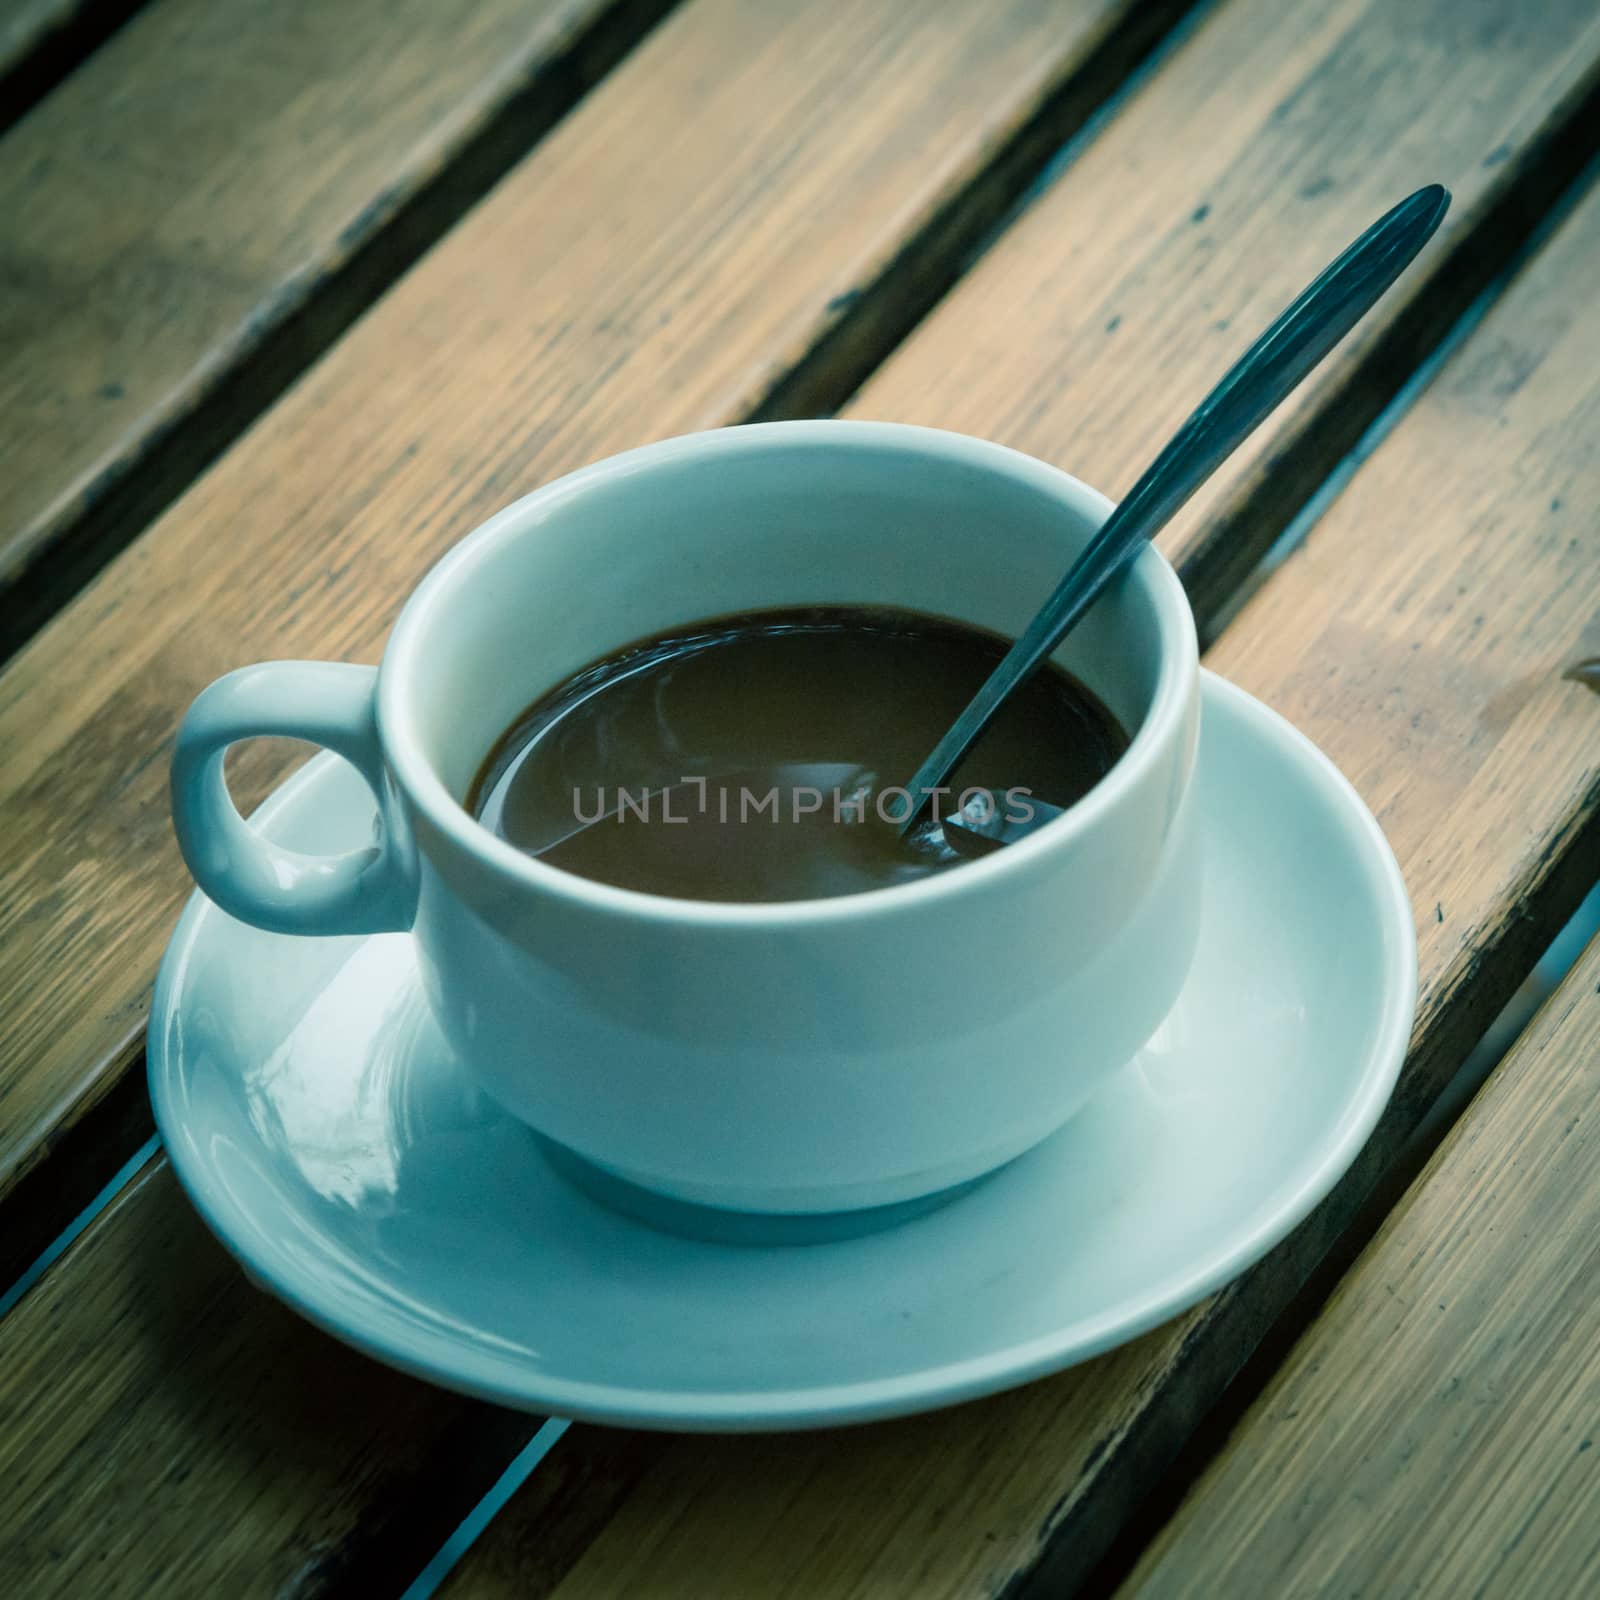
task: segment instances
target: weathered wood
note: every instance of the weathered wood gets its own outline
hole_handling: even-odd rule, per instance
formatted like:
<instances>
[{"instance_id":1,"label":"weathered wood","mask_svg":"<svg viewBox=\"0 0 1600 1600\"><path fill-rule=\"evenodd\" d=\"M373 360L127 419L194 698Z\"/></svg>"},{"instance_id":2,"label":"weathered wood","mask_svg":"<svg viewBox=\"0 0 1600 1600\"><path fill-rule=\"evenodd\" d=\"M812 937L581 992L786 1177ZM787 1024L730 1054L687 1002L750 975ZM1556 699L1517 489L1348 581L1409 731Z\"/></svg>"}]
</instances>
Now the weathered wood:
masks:
<instances>
[{"instance_id":1,"label":"weathered wood","mask_svg":"<svg viewBox=\"0 0 1600 1600\"><path fill-rule=\"evenodd\" d=\"M921 291L905 274L937 271L961 249L962 229L985 227L1002 202L991 173L1023 147L1044 154L1048 127L1069 128L1115 84L1107 69L1162 9L1139 6L1131 35L1121 26L1126 0L944 0L933 6L700 0L668 22L342 341L254 430L0 677L0 994L9 1018L0 1049L0 1203L27 1167L108 1093L126 1067L160 948L188 886L171 840L164 773L171 734L189 697L210 677L247 659L279 655L374 657L400 602L436 555L511 498L562 471L647 438L733 420L762 404L859 301ZM256 797L287 768L277 748L240 760L242 794ZM55 1217L44 1191L26 1216L0 1230L2 1252Z\"/></svg>"},{"instance_id":2,"label":"weathered wood","mask_svg":"<svg viewBox=\"0 0 1600 1600\"><path fill-rule=\"evenodd\" d=\"M1147 1597L1220 1594L1574 1596L1600 1592L1600 1299L1593 1291L1600 1272L1600 943L1595 943L1517 1043L1150 1549L1122 1592Z\"/></svg>"},{"instance_id":3,"label":"weathered wood","mask_svg":"<svg viewBox=\"0 0 1600 1600\"><path fill-rule=\"evenodd\" d=\"M7 397L5 472L0 477L0 591L49 550L53 559L6 601L5 645L14 646L42 597L65 594L105 543L123 543L434 239L661 14L668 0L349 0L335 7L304 0L154 0L42 101L0 144L0 212L12 219L0 248L0 389Z\"/></svg>"},{"instance_id":4,"label":"weathered wood","mask_svg":"<svg viewBox=\"0 0 1600 1600\"><path fill-rule=\"evenodd\" d=\"M968 230L993 221L997 165L1020 181L1027 161L1104 94L1155 10L1127 29L1116 0L944 0L934 6L697 0L667 23L0 679L0 852L11 853L0 898L0 983L9 1020L0 1041L0 1134L11 1179L52 1139L63 1149L0 1229L10 1249L71 1180L80 1129L105 1126L93 1107L129 1089L130 1050L155 960L187 885L167 838L164 772L168 739L190 693L241 659L280 654L374 655L399 602L432 557L509 498L566 467L653 435L733 418L768 400L845 314L841 300L905 293L916 238L931 240L929 271L945 271ZM0 1327L0 1372L15 1329L53 1365L71 1424L41 1394L13 1393L5 1429L17 1460L42 1463L25 1496L0 1495L0 1529L31 1594L59 1592L148 1592L146 1565L117 1563L128 1519L190 1592L270 1579L312 1588L337 1576L369 1586L399 1573L526 1437L534 1422L464 1407L365 1362L357 1402L336 1409L297 1399L318 1357L348 1370L325 1337L277 1317L202 1243L168 1263L159 1242L177 1228L170 1177L159 1170L103 1217ZM598 1495L626 1488L626 1460L540 1475L572 1541L587 1538ZM198 1327L223 1354L195 1380L193 1351L167 1332L130 1344L107 1329ZM287 766L280 748L240 762L242 798L257 798ZM217 1518L232 1517L229 1463L249 1464L239 1536L218 1537ZM177 1486L223 1473L216 1500L145 1492L152 1473ZM99 1291L98 1262L157 1263ZM427 1500L432 1450L451 1481ZM540 1541L547 1560L565 1564L555 1538ZM312 1429L302 1447L284 1429Z\"/></svg>"},{"instance_id":5,"label":"weathered wood","mask_svg":"<svg viewBox=\"0 0 1600 1600\"><path fill-rule=\"evenodd\" d=\"M160 1159L136 1177L104 1216L0 1324L0 1570L14 1595L315 1595L346 1591L359 1571L364 1593L398 1592L494 1481L495 1472L528 1432L528 1419L409 1382L331 1342L285 1308L252 1289L206 1230Z\"/></svg>"},{"instance_id":6,"label":"weathered wood","mask_svg":"<svg viewBox=\"0 0 1600 1600\"><path fill-rule=\"evenodd\" d=\"M1420 925L1421 1003L1413 1047L1396 1100L1350 1178L1292 1239L1228 1291L1121 1351L1013 1394L909 1422L778 1441L678 1440L643 1449L640 1482L559 1589L561 1595L705 1593L823 1596L913 1592L921 1596L1070 1593L1309 1271L1554 930L1600 873L1600 700L1560 672L1600 645L1600 549L1590 508L1600 499L1600 377L1593 356L1589 267L1600 248L1600 192L1570 219L1354 480L1303 548L1242 612L1210 655L1212 666L1285 712L1330 753L1377 811L1408 878ZM535 1537L515 1499L457 1571L451 1597L525 1593L507 1548ZM557 1450L589 1449L590 1432L574 1428ZM951 370L956 408L970 372Z\"/></svg>"}]
</instances>

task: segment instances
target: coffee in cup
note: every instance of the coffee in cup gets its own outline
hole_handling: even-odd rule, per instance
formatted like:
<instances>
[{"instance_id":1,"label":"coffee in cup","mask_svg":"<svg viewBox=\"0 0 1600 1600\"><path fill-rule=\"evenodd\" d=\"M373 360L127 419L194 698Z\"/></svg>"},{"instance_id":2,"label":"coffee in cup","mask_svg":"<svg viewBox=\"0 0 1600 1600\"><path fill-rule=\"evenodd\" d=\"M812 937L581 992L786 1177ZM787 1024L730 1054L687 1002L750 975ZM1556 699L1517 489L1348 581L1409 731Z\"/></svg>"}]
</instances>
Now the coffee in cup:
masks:
<instances>
[{"instance_id":1,"label":"coffee in cup","mask_svg":"<svg viewBox=\"0 0 1600 1600\"><path fill-rule=\"evenodd\" d=\"M627 889L691 899L768 902L830 897L901 885L958 866L968 859L946 839L940 820L966 806L1003 807L1007 821L1023 824L1044 808L1064 809L1092 789L1126 747L1127 738L1101 700L1058 664L1048 663L1009 698L979 743L930 801L925 821L903 836L898 825L913 799L901 785L998 663L1008 641L970 625L890 607L826 606L775 610L702 620L630 644L589 665L534 701L497 740L469 790L466 807L497 835L550 865Z\"/></svg>"}]
</instances>

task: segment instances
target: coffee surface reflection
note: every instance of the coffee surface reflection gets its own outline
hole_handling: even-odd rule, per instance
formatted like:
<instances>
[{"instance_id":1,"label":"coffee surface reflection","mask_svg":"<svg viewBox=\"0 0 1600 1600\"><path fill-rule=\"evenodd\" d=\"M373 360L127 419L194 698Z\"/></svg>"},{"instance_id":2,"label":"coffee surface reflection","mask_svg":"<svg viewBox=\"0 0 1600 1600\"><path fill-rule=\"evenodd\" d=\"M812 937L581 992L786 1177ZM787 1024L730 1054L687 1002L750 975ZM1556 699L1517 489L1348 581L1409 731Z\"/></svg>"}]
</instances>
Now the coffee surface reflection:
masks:
<instances>
[{"instance_id":1,"label":"coffee surface reflection","mask_svg":"<svg viewBox=\"0 0 1600 1600\"><path fill-rule=\"evenodd\" d=\"M832 897L901 884L963 863L932 821L902 840L893 825L909 800L899 789L1002 656L1008 642L975 627L907 611L840 606L721 617L644 640L593 664L529 706L495 744L470 791L467 807L501 838L555 866L602 882L661 895L713 901L760 902ZM1125 750L1128 738L1098 697L1062 669L1049 664L1011 698L937 801L940 816L953 811L967 791L983 789L1018 820L1027 820L1032 797L1062 808L1083 797Z\"/></svg>"}]
</instances>

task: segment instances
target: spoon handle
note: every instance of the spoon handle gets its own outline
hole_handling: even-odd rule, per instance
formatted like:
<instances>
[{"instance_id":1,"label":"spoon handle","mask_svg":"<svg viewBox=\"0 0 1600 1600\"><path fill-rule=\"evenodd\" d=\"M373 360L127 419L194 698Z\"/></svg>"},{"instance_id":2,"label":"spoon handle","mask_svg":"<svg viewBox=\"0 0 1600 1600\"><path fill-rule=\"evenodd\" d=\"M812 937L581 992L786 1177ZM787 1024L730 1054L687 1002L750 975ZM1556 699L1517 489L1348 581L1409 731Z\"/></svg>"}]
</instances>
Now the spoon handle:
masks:
<instances>
[{"instance_id":1,"label":"spoon handle","mask_svg":"<svg viewBox=\"0 0 1600 1600\"><path fill-rule=\"evenodd\" d=\"M982 732L1009 692L1039 667L1127 562L1156 534L1231 453L1357 323L1414 258L1441 222L1451 197L1441 185L1421 189L1370 227L1304 290L1217 384L1106 520L1047 601L906 787L917 802L899 826L906 832L926 810L928 792L943 782Z\"/></svg>"}]
</instances>

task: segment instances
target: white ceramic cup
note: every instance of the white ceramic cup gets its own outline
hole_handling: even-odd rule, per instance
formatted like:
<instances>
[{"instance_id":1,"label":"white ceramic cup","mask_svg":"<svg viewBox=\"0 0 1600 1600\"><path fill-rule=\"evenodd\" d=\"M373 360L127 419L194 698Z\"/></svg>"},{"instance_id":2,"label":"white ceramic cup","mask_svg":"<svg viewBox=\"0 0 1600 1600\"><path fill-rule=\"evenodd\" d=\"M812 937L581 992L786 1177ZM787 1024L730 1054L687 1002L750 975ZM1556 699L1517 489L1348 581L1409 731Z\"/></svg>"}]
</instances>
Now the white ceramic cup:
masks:
<instances>
[{"instance_id":1,"label":"white ceramic cup","mask_svg":"<svg viewBox=\"0 0 1600 1600\"><path fill-rule=\"evenodd\" d=\"M497 1102L602 1173L681 1202L773 1214L851 1211L934 1195L1000 1166L1058 1128L1143 1044L1171 1008L1190 965L1198 925L1202 860L1189 793L1200 716L1193 618L1171 567L1147 548L1056 655L1096 691L1133 737L1114 770L1060 819L990 857L902 886L820 901L733 905L657 897L582 879L527 857L477 823L461 802L493 742L531 700L617 647L698 618L769 607L847 603L905 606L1016 634L1109 511L1107 500L1066 474L995 444L911 426L827 421L751 425L669 440L582 469L513 504L448 552L405 605L378 667L281 661L244 668L207 687L182 723L171 775L177 839L201 889L236 918L287 934L412 931L427 997L446 1038ZM352 761L374 790L380 818L371 848L331 858L298 857L264 841L234 810L222 774L228 745L261 734L310 739Z\"/></svg>"}]
</instances>

